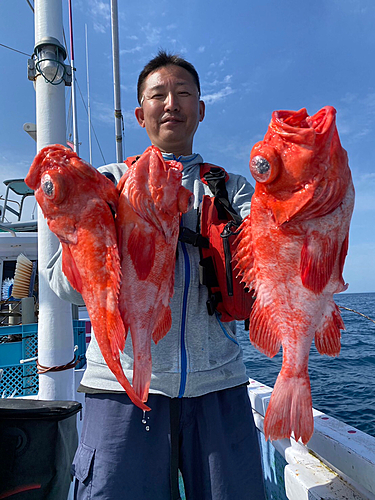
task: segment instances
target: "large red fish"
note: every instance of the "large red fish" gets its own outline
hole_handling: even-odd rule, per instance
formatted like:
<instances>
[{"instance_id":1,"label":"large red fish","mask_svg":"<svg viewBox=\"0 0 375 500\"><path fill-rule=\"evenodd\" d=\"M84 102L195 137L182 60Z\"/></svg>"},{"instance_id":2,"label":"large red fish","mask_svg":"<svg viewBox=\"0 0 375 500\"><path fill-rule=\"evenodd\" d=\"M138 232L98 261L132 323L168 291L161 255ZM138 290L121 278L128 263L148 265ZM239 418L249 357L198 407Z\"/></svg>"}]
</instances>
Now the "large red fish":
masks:
<instances>
[{"instance_id":1,"label":"large red fish","mask_svg":"<svg viewBox=\"0 0 375 500\"><path fill-rule=\"evenodd\" d=\"M156 343L164 337L171 327L171 312L169 304L174 288L174 274L180 215L190 210L193 200L193 194L181 185L182 175L182 165L175 161L165 162L158 148L150 146L133 166L123 175L117 187L120 192L118 211L116 221L121 260L122 276L119 300L120 308L126 331L130 328L134 355L133 386L137 394L143 401L147 400L151 377L152 360L151 355L151 338Z\"/></svg>"},{"instance_id":2,"label":"large red fish","mask_svg":"<svg viewBox=\"0 0 375 500\"><path fill-rule=\"evenodd\" d=\"M265 437L273 440L290 437L293 431L296 441L301 437L304 443L308 442L313 432L312 404L308 371L309 350L314 337L316 347L321 354L337 356L340 350L340 331L344 326L339 310L333 299L333 294L347 290L342 275L348 247L348 231L354 203L354 191L346 152L341 146L335 122L336 110L328 105L310 117L304 108L298 111L275 111L264 139L253 147L250 160L250 170L256 182L255 193L252 198L251 214L243 223L237 258L240 272L246 285L256 293L256 300L250 317L250 339L259 350L272 358L283 347L283 362L267 410L264 423Z\"/></svg>"},{"instance_id":3,"label":"large red fish","mask_svg":"<svg viewBox=\"0 0 375 500\"><path fill-rule=\"evenodd\" d=\"M56 234L62 245L62 269L70 283L82 295L88 311L99 347L107 364L134 403L145 411L149 409L135 393L124 373L119 358L119 351L123 351L125 343L125 332L118 306L118 297L120 282L120 262L113 214L117 211L118 193L113 183L69 149L59 144L43 148L36 156L25 181L29 187L35 190L35 196L52 232Z\"/></svg>"}]
</instances>

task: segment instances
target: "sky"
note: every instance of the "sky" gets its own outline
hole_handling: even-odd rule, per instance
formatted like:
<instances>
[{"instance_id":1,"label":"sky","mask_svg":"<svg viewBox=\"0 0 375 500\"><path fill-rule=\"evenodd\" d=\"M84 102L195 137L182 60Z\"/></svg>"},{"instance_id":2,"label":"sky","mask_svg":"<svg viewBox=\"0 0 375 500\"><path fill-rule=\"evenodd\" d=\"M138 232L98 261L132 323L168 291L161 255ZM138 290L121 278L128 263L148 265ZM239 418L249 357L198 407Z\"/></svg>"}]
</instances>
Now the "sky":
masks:
<instances>
[{"instance_id":1,"label":"sky","mask_svg":"<svg viewBox=\"0 0 375 500\"><path fill-rule=\"evenodd\" d=\"M337 126L342 145L347 150L356 193L356 202L351 224L349 248L344 274L351 293L375 292L375 67L373 63L375 51L375 2L371 0L233 0L225 2L220 0L191 0L184 2L172 0L144 1L118 0L122 114L124 118L124 154L129 156L141 153L150 145L147 136L135 119L137 77L144 65L162 48L181 55L194 64L200 76L202 97L206 104L206 116L195 137L194 152L200 153L206 161L220 165L229 171L245 175L254 186L248 164L252 146L263 138L274 110L297 110L305 107L311 116L328 104L337 109ZM34 16L29 4L34 5L32 0L0 1L0 60L2 71L0 86L1 119L0 126L0 196L6 192L2 180L25 177L36 152L36 143L23 131L23 123L35 123L35 93L32 82L27 79L27 54L31 55L34 47ZM87 110L87 69L85 31L87 25L88 45L89 98L93 131L92 142L92 162L95 167L116 161L115 139L110 0L72 0L74 48L77 83L78 128L81 157L89 161L89 142ZM69 42L68 0L62 0L65 36ZM66 86L66 108L69 115L70 91ZM67 137L73 132L68 120ZM24 208L31 212L33 202ZM25 53L14 52L3 45Z\"/></svg>"}]
</instances>

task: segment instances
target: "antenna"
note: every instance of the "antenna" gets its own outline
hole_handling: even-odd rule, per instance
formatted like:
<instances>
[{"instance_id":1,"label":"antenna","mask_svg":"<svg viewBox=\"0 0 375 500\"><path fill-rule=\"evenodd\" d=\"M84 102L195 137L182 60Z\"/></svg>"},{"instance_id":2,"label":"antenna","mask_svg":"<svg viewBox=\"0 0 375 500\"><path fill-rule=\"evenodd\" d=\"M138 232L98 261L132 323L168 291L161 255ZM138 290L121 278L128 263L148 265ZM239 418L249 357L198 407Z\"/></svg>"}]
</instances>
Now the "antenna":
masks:
<instances>
[{"instance_id":1,"label":"antenna","mask_svg":"<svg viewBox=\"0 0 375 500\"><path fill-rule=\"evenodd\" d=\"M89 162L92 166L92 150L91 131L91 114L90 101L89 80L89 67L88 46L88 39L87 28L87 24L85 24L85 29L86 51L86 58L87 80L87 91L88 113L89 135Z\"/></svg>"},{"instance_id":2,"label":"antenna","mask_svg":"<svg viewBox=\"0 0 375 500\"><path fill-rule=\"evenodd\" d=\"M72 16L72 11L71 0L67 0L69 1L69 24L70 38L71 60L72 86L71 88L72 96L72 106L73 128L73 142L74 150L79 156L79 147L78 136L77 119L76 96L76 83L74 63L73 33Z\"/></svg>"}]
</instances>

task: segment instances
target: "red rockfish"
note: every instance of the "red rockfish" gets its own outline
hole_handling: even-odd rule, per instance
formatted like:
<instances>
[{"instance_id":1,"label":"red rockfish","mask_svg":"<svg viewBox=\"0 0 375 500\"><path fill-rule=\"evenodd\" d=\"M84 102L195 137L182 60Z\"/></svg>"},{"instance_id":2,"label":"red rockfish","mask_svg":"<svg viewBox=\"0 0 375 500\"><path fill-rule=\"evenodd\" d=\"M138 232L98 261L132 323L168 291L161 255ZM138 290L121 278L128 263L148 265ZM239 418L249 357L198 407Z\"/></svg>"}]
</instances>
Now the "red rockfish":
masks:
<instances>
[{"instance_id":1,"label":"red rockfish","mask_svg":"<svg viewBox=\"0 0 375 500\"><path fill-rule=\"evenodd\" d=\"M276 355L281 345L283 349L282 367L275 384L264 422L264 435L272 440L290 437L293 432L296 440L301 439L306 445L313 433L312 403L308 370L308 358L313 337L319 353L337 357L340 350L340 331L344 326L339 310L333 299L333 294L347 290L342 274L348 247L349 226L354 204L354 190L346 152L341 146L335 122L336 110L328 105L310 117L304 108L298 111L275 111L264 139L253 147L250 159L250 170L256 182L255 193L252 198L250 216L243 222L237 258L240 272L247 287L255 290L256 298L250 318L250 339L255 346L269 357Z\"/></svg>"},{"instance_id":2,"label":"red rockfish","mask_svg":"<svg viewBox=\"0 0 375 500\"><path fill-rule=\"evenodd\" d=\"M125 344L125 332L118 306L118 298L120 283L120 261L117 243L115 223L113 214L117 213L118 193L113 183L69 149L59 144L43 148L35 158L25 181L30 188L35 190L35 196L48 223L49 228L59 239L62 245L62 270L74 289L81 293L86 305L97 341L105 361L132 401L143 410L150 410L135 393L124 373L120 362L119 351L123 351Z\"/></svg>"},{"instance_id":3,"label":"red rockfish","mask_svg":"<svg viewBox=\"0 0 375 500\"><path fill-rule=\"evenodd\" d=\"M191 207L194 199L192 193L181 185L182 175L182 165L175 161L165 161L157 147L151 145L121 178L117 187L120 193L116 222L121 261L122 276L119 300L119 305L126 331L130 328L134 355L133 378L133 386L137 394L143 401L147 401L151 377L152 360L151 355L151 337L155 343L162 339L170 329L172 320L169 303L174 291L174 276L176 252L179 230L180 214L188 211Z\"/></svg>"}]
</instances>

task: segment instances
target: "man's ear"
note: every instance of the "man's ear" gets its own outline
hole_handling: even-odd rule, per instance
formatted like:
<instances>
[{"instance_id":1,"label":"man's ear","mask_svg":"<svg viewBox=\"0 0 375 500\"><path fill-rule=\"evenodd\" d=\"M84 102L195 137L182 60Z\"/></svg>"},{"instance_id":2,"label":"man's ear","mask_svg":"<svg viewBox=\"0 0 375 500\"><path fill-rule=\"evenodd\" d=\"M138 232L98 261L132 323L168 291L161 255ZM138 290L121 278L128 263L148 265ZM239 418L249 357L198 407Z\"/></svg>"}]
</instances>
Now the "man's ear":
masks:
<instances>
[{"instance_id":1,"label":"man's ear","mask_svg":"<svg viewBox=\"0 0 375 500\"><path fill-rule=\"evenodd\" d=\"M144 111L142 107L136 107L135 110L135 114L137 121L142 128L145 128L144 113Z\"/></svg>"},{"instance_id":2,"label":"man's ear","mask_svg":"<svg viewBox=\"0 0 375 500\"><path fill-rule=\"evenodd\" d=\"M205 116L205 105L204 101L200 100L199 103L199 122L202 122Z\"/></svg>"}]
</instances>

